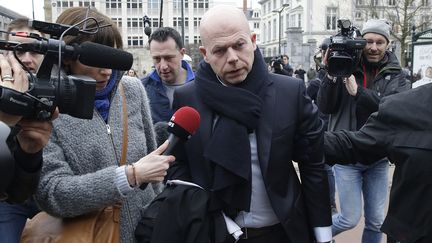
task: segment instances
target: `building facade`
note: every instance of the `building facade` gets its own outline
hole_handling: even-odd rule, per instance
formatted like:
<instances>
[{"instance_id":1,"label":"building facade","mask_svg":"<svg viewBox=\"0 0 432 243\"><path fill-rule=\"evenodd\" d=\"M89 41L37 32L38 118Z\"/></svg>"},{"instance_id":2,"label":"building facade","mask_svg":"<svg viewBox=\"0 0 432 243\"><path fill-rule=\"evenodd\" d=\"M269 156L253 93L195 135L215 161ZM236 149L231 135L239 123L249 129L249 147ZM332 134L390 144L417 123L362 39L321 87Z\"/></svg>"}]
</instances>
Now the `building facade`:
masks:
<instances>
[{"instance_id":1,"label":"building facade","mask_svg":"<svg viewBox=\"0 0 432 243\"><path fill-rule=\"evenodd\" d=\"M412 19L410 24L418 26L420 31L426 30L431 28L432 17L430 17L431 5L431 0L324 0L260 0L262 20L261 21L261 47L265 57L269 58L282 54L288 54L293 68L302 64L304 69L314 65L313 56L323 39L338 33L337 19L350 19L353 25L361 29L364 22L372 18L383 18L388 20L393 23L393 31L399 38L406 29L403 29L399 23L404 23L403 11L402 7L406 1L410 3L406 12L411 13L407 17ZM410 48L406 48L403 54L400 48L401 44L395 37L392 41L392 50L400 57L409 56L409 52ZM410 36L406 39L402 39L405 43L410 42ZM281 47L279 52L279 43L281 43ZM279 38L280 29L282 33Z\"/></svg>"},{"instance_id":2,"label":"building facade","mask_svg":"<svg viewBox=\"0 0 432 243\"><path fill-rule=\"evenodd\" d=\"M2 6L0 6L0 30L6 30L10 22L15 19L20 18L24 18L26 17L22 15L13 11ZM5 39L6 35L5 33L0 33L0 37L1 39Z\"/></svg>"},{"instance_id":3,"label":"building facade","mask_svg":"<svg viewBox=\"0 0 432 243\"><path fill-rule=\"evenodd\" d=\"M193 53L188 53L196 64L200 58L198 50L198 46L201 40L198 29L202 16L207 9L216 4L214 0L108 0L69 0L65 1L49 0L45 0L46 21L54 22L60 13L64 10L71 7L81 6L85 7L90 6L95 8L102 13L110 17L117 25L122 33L124 49L132 53L134 57L134 62L133 67L141 77L144 69L148 73L152 68L152 61L149 54L147 42L149 37L144 33L145 26L143 21L145 15L150 21L150 27L154 29L160 26L169 26L175 28L180 33L184 33L184 43L187 49ZM235 0L228 0L224 2L217 1L217 4L226 4L235 6ZM184 16L184 29L182 22L182 16ZM256 22L260 23L254 18Z\"/></svg>"}]
</instances>

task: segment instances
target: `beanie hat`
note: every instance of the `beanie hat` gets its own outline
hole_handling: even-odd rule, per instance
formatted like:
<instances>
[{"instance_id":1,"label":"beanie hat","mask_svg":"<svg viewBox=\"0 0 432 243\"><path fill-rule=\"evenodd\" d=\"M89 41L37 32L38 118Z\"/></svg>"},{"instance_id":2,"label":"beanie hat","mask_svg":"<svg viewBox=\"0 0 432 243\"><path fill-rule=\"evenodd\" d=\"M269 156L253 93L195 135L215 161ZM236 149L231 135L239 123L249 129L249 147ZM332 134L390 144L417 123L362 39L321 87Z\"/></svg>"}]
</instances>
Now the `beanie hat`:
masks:
<instances>
[{"instance_id":1,"label":"beanie hat","mask_svg":"<svg viewBox=\"0 0 432 243\"><path fill-rule=\"evenodd\" d=\"M362 36L363 36L368 33L374 33L379 34L385 37L388 42L389 42L391 27L389 23L385 20L381 19L369 19L363 26L362 32Z\"/></svg>"}]
</instances>

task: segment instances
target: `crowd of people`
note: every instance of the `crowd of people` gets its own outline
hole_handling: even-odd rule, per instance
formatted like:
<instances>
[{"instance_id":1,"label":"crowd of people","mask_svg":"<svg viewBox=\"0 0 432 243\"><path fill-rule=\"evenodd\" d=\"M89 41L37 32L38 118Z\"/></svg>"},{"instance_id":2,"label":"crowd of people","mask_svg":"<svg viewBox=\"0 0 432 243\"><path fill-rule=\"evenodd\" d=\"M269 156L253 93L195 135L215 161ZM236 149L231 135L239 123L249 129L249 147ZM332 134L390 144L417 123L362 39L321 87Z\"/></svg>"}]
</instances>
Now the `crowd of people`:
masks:
<instances>
[{"instance_id":1,"label":"crowd of people","mask_svg":"<svg viewBox=\"0 0 432 243\"><path fill-rule=\"evenodd\" d=\"M163 242L326 243L334 242L333 237L356 226L364 211L365 223L361 243L380 243L385 232L388 243L432 243L432 213L430 209L432 195L430 159L432 155L432 84L426 79L413 90L395 55L389 50L391 27L385 20L371 19L364 24L361 32L366 44L352 74L347 77L334 77L326 72L331 49L321 48L322 61L320 70L303 70L302 65L291 67L288 55L281 55L266 64L256 42L257 35L251 31L243 11L228 6L216 5L204 14L199 27L202 44L199 49L203 60L192 69L180 35L173 27L158 27L149 37L148 43L154 70L140 80L135 69L120 70L87 66L76 60L63 60L62 67L68 75L87 76L96 81L93 118L85 120L56 111L48 122L0 112L1 145L8 154L1 157L0 226L1 242L19 243L27 221L41 212L63 219L79 217L114 205L119 205L119 230L118 242ZM56 22L65 25L77 24L81 28L99 28L94 35L67 36L63 39L68 46L88 41L119 49L123 47L121 34L110 18L91 8L73 7L62 12ZM0 88L26 92L29 87L27 72L36 73L43 60L43 55L31 52L20 52L15 55L11 51L0 54ZM184 106L192 107L199 112L201 122L195 134L175 147L171 155L164 154L169 142L155 130L161 123L167 126L175 111ZM157 196L169 194L175 199L158 208L170 214L156 213L153 232L159 232L152 241L136 238L138 226ZM43 36L39 31L29 28L27 19L17 19L10 24L7 32L28 32ZM395 165L392 189L388 197L389 162ZM10 40L23 43L33 40L10 35ZM94 22L78 23L89 16L96 19L104 25ZM174 191L171 181L188 187ZM339 199L339 211L336 206L336 193ZM386 216L387 198L390 205ZM298 165L297 173L292 161Z\"/></svg>"}]
</instances>

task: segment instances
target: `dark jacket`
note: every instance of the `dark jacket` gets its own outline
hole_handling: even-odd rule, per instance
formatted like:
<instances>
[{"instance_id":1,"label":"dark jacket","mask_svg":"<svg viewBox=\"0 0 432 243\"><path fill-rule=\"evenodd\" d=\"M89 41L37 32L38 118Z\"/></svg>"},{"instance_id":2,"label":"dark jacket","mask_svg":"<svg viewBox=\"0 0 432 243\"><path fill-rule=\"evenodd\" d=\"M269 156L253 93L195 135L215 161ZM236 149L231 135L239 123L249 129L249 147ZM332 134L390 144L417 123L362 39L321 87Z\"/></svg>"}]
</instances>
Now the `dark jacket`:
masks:
<instances>
[{"instance_id":1,"label":"dark jacket","mask_svg":"<svg viewBox=\"0 0 432 243\"><path fill-rule=\"evenodd\" d=\"M373 114L364 126L357 132L342 131L331 133L326 133L325 140L325 155L327 161L347 164L351 161L359 161L365 164L370 164L379 159L386 156L395 164L395 168L392 183L388 213L381 230L394 239L403 243L432 243L432 165L431 161L432 155L432 111L431 107L432 101L432 84L428 84L420 89L415 89L382 99L378 112Z\"/></svg>"},{"instance_id":2,"label":"dark jacket","mask_svg":"<svg viewBox=\"0 0 432 243\"><path fill-rule=\"evenodd\" d=\"M273 210L283 226L291 242L313 243L312 228L330 226L331 222L327 176L324 170L324 165L322 161L322 140L321 135L323 127L318 117L317 109L312 103L306 93L304 82L295 78L274 74L269 74L270 81L267 90L267 94L263 102L262 113L256 130L258 155L265 185ZM184 154L176 157L178 161L170 169L168 177L191 181L208 190L212 191L212 164L203 157L204 150L210 138L215 114L203 102L197 94L195 80L177 89L174 95L174 107L178 108L186 105L193 107L200 113L201 121L200 126L196 134L192 136L178 154ZM293 165L292 161L298 162L301 178L301 184Z\"/></svg>"},{"instance_id":3,"label":"dark jacket","mask_svg":"<svg viewBox=\"0 0 432 243\"><path fill-rule=\"evenodd\" d=\"M166 89L161 80L156 70L155 70L144 78L143 77L142 82L145 88L150 102L150 106L153 123L156 123L161 121L165 121L165 122L169 121L173 114L174 113L170 106L170 102L168 96L167 98ZM189 65L186 61L182 60L182 67L187 70L186 82L192 81L195 77L193 71Z\"/></svg>"},{"instance_id":4,"label":"dark jacket","mask_svg":"<svg viewBox=\"0 0 432 243\"><path fill-rule=\"evenodd\" d=\"M9 135L10 131L9 127L4 124L5 123L0 122L0 136L1 134L0 143L1 150L0 159L0 201L6 201L10 203L19 203L23 202L31 196L36 190L39 180L40 172L42 165L42 150L34 154L29 154L23 151L14 137Z\"/></svg>"},{"instance_id":5,"label":"dark jacket","mask_svg":"<svg viewBox=\"0 0 432 243\"><path fill-rule=\"evenodd\" d=\"M335 131L343 129L353 131L358 130L368 118L370 114L378 110L378 106L381 99L383 97L410 89L410 85L406 83L406 80L398 61L395 55L390 52L386 52L386 61L381 64L373 81L372 88L367 88L363 87L364 78L363 65L361 62L353 74L358 85L358 90L355 97L351 96L347 91L343 82L340 78L334 82L328 79L327 75L323 78L317 98L317 104L320 110L326 114L330 114L329 123L329 131Z\"/></svg>"},{"instance_id":6,"label":"dark jacket","mask_svg":"<svg viewBox=\"0 0 432 243\"><path fill-rule=\"evenodd\" d=\"M307 93L315 104L317 103L317 96L320 86L321 81L319 78L315 78L311 80L310 79L307 89ZM324 112L319 111L319 116L323 121L325 130L329 129L328 128L329 115L327 114L322 113Z\"/></svg>"},{"instance_id":7,"label":"dark jacket","mask_svg":"<svg viewBox=\"0 0 432 243\"><path fill-rule=\"evenodd\" d=\"M167 185L162 193L157 196L145 210L142 218L139 222L135 232L135 236L139 243L182 243L186 242L191 243L203 243L210 242L209 233L209 215L207 212L208 192L197 187L182 185Z\"/></svg>"}]
</instances>

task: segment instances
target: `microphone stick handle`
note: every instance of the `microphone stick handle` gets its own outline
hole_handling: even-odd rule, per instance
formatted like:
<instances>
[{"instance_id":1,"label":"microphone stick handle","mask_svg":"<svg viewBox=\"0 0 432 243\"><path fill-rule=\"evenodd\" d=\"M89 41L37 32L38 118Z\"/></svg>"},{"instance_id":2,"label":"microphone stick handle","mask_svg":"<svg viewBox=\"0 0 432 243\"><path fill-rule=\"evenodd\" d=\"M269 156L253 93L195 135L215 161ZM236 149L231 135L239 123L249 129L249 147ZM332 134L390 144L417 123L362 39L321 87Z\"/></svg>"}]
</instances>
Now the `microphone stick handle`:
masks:
<instances>
[{"instance_id":1,"label":"microphone stick handle","mask_svg":"<svg viewBox=\"0 0 432 243\"><path fill-rule=\"evenodd\" d=\"M167 148L162 154L163 155L171 155L172 152L174 148L178 143L180 140L180 138L175 135L171 133L170 134L168 138L169 142L169 144Z\"/></svg>"},{"instance_id":2,"label":"microphone stick handle","mask_svg":"<svg viewBox=\"0 0 432 243\"><path fill-rule=\"evenodd\" d=\"M167 148L162 154L163 155L170 155L173 149L180 140L179 138L171 133L168 138L169 142L169 144ZM144 183L138 187L142 190L144 190L148 184L149 183Z\"/></svg>"}]
</instances>

